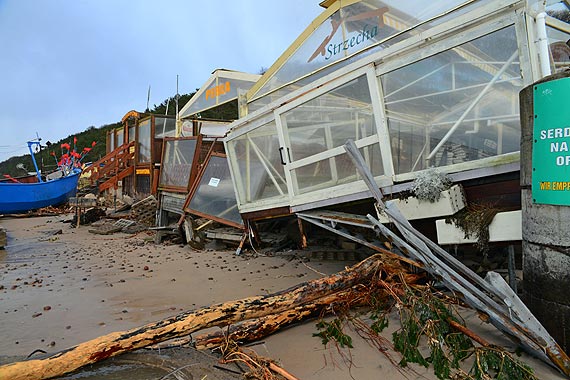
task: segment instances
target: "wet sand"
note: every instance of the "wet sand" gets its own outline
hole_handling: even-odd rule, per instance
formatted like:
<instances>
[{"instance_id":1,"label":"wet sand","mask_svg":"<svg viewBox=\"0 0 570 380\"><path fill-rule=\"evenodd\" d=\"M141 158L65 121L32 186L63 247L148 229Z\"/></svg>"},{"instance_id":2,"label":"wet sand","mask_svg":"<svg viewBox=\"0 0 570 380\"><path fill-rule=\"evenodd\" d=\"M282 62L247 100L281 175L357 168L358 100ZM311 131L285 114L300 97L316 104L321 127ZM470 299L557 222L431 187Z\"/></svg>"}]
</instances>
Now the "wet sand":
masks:
<instances>
[{"instance_id":1,"label":"wet sand","mask_svg":"<svg viewBox=\"0 0 570 380\"><path fill-rule=\"evenodd\" d=\"M0 253L0 357L24 357L38 349L52 353L111 332L125 330L203 306L278 291L302 282L340 271L354 261L311 260L307 262L290 256L236 256L233 251L194 250L188 246L153 244L153 236L145 232L134 235L119 233L107 236L90 234L86 225L76 229L63 222L69 215L53 217L17 218L1 218L0 223L8 232L8 247ZM312 336L316 330L314 321L308 321L267 338L253 348L260 354L276 360L287 370L301 379L346 379L352 376L356 379L385 378L395 379L434 378L432 370L412 366L413 371L401 373L383 355L352 333L355 349L338 352L335 347L325 348L319 339ZM490 326L483 324L472 311L466 311L470 327L494 342L510 347L510 342ZM542 363L531 358L524 357L542 379L563 379L558 373ZM385 335L389 340L398 323L392 323ZM390 352L396 362L400 360L399 353ZM348 356L353 366L346 365Z\"/></svg>"}]
</instances>

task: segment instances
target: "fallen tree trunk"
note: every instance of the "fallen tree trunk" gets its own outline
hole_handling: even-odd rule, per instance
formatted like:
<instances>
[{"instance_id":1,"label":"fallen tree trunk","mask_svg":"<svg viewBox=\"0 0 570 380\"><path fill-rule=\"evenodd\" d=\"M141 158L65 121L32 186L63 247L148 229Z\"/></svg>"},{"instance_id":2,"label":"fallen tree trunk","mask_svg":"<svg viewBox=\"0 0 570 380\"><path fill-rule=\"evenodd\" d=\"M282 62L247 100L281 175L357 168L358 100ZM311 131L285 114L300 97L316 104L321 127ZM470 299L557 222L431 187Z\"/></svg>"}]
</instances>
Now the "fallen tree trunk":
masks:
<instances>
[{"instance_id":1,"label":"fallen tree trunk","mask_svg":"<svg viewBox=\"0 0 570 380\"><path fill-rule=\"evenodd\" d=\"M286 311L246 321L242 323L231 325L226 328L216 331L196 336L192 341L196 349L209 349L221 346L228 340L234 341L243 344L255 341L267 336L287 326L307 319L325 314L326 308L335 303L342 303L350 301L353 306L360 306L365 300L365 296L362 290L358 285L348 290L337 292L318 299L308 304L302 305Z\"/></svg>"},{"instance_id":2,"label":"fallen tree trunk","mask_svg":"<svg viewBox=\"0 0 570 380\"><path fill-rule=\"evenodd\" d=\"M352 267L331 276L303 283L283 291L268 295L252 297L219 304L197 310L185 312L164 320L126 331L111 333L57 353L47 358L18 362L0 366L0 379L22 380L27 379L47 379L63 375L88 364L174 338L184 336L205 328L216 326L226 326L236 322L282 312L349 288L360 283L368 283L375 277L379 278L393 275L404 271L400 263L384 255L376 254Z\"/></svg>"},{"instance_id":3,"label":"fallen tree trunk","mask_svg":"<svg viewBox=\"0 0 570 380\"><path fill-rule=\"evenodd\" d=\"M258 340L270 335L285 327L312 317L321 316L334 312L334 305L341 305L345 308L350 308L368 305L370 301L368 292L373 289L361 283L349 289L331 294L318 299L307 304L301 305L281 313L277 313L231 325L224 329L196 336L191 340L180 341L180 345L192 342L196 349L209 349L221 346L227 339L244 344ZM406 273L402 278L408 286L413 286L423 276Z\"/></svg>"}]
</instances>

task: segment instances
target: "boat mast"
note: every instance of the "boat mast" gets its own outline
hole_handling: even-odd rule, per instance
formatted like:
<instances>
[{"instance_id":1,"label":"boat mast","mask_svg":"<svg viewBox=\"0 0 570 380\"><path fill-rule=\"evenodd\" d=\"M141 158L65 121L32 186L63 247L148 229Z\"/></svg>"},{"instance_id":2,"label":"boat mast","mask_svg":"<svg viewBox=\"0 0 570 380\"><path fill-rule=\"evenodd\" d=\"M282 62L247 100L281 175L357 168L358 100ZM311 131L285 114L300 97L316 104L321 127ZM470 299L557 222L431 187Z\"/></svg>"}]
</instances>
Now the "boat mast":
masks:
<instances>
[{"instance_id":1,"label":"boat mast","mask_svg":"<svg viewBox=\"0 0 570 380\"><path fill-rule=\"evenodd\" d=\"M37 145L40 146L40 142L38 141L28 141L27 143L33 163L36 173L38 180L40 183L43 182L41 176L41 174L38 168L35 157L32 147L33 145Z\"/></svg>"}]
</instances>

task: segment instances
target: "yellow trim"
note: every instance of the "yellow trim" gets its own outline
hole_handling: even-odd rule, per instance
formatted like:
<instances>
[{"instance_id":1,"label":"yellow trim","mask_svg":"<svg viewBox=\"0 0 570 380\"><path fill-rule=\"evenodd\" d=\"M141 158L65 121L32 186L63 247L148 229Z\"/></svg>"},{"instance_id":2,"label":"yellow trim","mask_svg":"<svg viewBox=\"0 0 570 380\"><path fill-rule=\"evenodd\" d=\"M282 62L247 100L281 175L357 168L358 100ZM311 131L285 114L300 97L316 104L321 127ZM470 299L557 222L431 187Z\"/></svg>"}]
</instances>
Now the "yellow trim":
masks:
<instances>
[{"instance_id":1,"label":"yellow trim","mask_svg":"<svg viewBox=\"0 0 570 380\"><path fill-rule=\"evenodd\" d=\"M337 0L324 0L320 2L319 5L324 8L328 8Z\"/></svg>"},{"instance_id":2,"label":"yellow trim","mask_svg":"<svg viewBox=\"0 0 570 380\"><path fill-rule=\"evenodd\" d=\"M133 117L136 119L140 118L142 114L134 110L130 110L132 111L127 112L123 117L121 121L124 124L127 119L132 116Z\"/></svg>"},{"instance_id":3,"label":"yellow trim","mask_svg":"<svg viewBox=\"0 0 570 380\"><path fill-rule=\"evenodd\" d=\"M318 16L311 23L274 63L250 89L247 93L246 96L248 102L255 97L257 93L274 75L312 34L325 21L335 12L344 7L360 2L361 0L325 0L323 3L332 1L336 1L330 5Z\"/></svg>"}]
</instances>

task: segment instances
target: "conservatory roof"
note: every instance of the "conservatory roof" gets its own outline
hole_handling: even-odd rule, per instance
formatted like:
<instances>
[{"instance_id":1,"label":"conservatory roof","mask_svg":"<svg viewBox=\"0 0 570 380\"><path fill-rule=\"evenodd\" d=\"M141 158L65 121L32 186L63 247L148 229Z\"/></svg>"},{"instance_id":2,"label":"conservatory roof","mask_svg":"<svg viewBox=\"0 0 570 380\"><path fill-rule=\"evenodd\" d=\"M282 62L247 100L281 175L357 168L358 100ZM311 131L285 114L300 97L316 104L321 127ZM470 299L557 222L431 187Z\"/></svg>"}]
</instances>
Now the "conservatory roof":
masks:
<instances>
[{"instance_id":1,"label":"conservatory roof","mask_svg":"<svg viewBox=\"0 0 570 380\"><path fill-rule=\"evenodd\" d=\"M298 37L292 44L263 75L247 93L248 103L293 84L300 87L352 61L356 56L360 57L374 49L382 49L400 39L409 31L422 25L431 23L441 16L475 2L477 0L443 0L429 3L419 0L406 1L396 0L324 0L319 4L325 9Z\"/></svg>"},{"instance_id":2,"label":"conservatory roof","mask_svg":"<svg viewBox=\"0 0 570 380\"><path fill-rule=\"evenodd\" d=\"M184 119L195 115L201 112L228 102L237 99L239 92L245 93L261 76L256 74L251 74L225 69L216 69L210 77L198 91L180 111L180 118Z\"/></svg>"}]
</instances>

